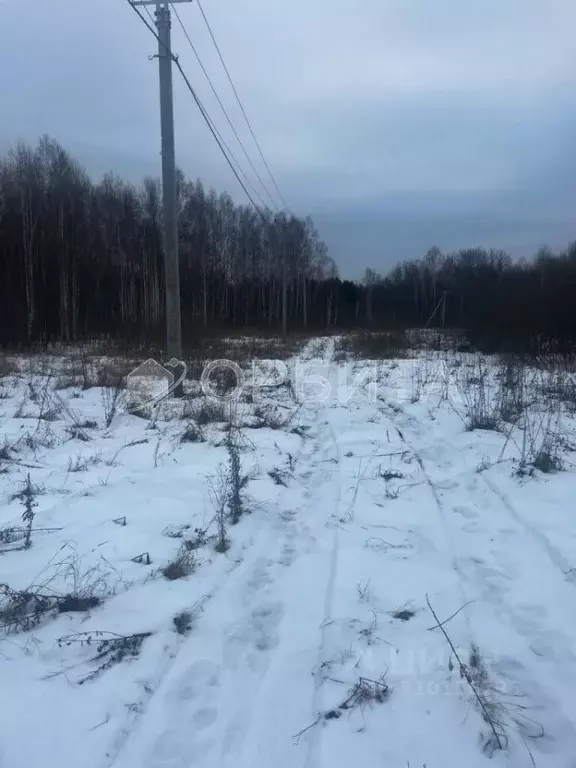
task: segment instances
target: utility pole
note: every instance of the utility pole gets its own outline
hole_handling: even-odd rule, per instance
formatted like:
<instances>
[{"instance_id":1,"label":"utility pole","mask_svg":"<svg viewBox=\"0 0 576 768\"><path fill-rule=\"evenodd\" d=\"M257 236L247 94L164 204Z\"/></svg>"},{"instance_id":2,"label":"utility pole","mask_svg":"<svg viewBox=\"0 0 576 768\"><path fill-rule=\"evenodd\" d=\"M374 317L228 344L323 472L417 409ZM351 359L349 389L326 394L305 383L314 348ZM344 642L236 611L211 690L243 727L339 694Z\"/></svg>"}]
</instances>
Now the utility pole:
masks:
<instances>
[{"instance_id":1,"label":"utility pole","mask_svg":"<svg viewBox=\"0 0 576 768\"><path fill-rule=\"evenodd\" d=\"M160 102L162 175L163 215L163 233L164 249L167 335L167 353L169 358L180 360L182 355L179 265L178 245L176 175L172 70L171 28L170 3L153 0L131 0L133 6L148 5L155 5L156 24L158 32L158 46ZM171 0L171 2L190 2L193 0Z\"/></svg>"},{"instance_id":2,"label":"utility pole","mask_svg":"<svg viewBox=\"0 0 576 768\"><path fill-rule=\"evenodd\" d=\"M287 309L287 249L286 244L287 230L285 218L282 215L279 221L278 218L276 224L278 230L281 253L281 299L282 305L281 309L282 319L282 333L285 340L287 337L288 322Z\"/></svg>"}]
</instances>

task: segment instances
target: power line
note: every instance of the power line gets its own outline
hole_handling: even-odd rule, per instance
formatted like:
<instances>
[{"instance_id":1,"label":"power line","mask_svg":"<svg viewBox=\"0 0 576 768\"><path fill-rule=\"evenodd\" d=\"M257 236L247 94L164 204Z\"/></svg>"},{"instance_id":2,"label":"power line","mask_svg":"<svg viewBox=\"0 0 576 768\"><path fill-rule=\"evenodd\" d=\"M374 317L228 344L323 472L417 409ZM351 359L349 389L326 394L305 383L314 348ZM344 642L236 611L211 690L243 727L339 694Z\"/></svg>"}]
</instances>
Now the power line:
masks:
<instances>
[{"instance_id":1,"label":"power line","mask_svg":"<svg viewBox=\"0 0 576 768\"><path fill-rule=\"evenodd\" d=\"M171 3L171 7L194 54L225 117L237 140L247 160L259 181L265 193L271 202L274 208L278 209L277 204L263 180L246 149L212 81L200 57L180 16L176 7Z\"/></svg>"},{"instance_id":2,"label":"power line","mask_svg":"<svg viewBox=\"0 0 576 768\"><path fill-rule=\"evenodd\" d=\"M230 158L234 159L241 173L243 172L236 160L219 133L206 111L179 62L179 59L173 53L171 49L163 44L152 24L150 24L136 6L130 0L126 0L130 6L160 45L164 47L166 51L178 69L185 82L187 87L210 130L222 153L238 182L248 198L258 213L262 214L239 175ZM253 190L262 203L265 208L268 208L257 192ZM224 146L228 149L230 156L225 151Z\"/></svg>"},{"instance_id":3,"label":"power line","mask_svg":"<svg viewBox=\"0 0 576 768\"><path fill-rule=\"evenodd\" d=\"M240 165L234 154L230 149L210 117L206 109L192 86L181 65L177 56L159 40L158 35L152 24L148 24L136 7L128 0L145 25L167 52L172 60L176 65L209 128L221 151L251 203L258 211L258 207L249 193L245 185L240 178L234 164L264 208L268 210L268 207L258 192L254 187Z\"/></svg>"},{"instance_id":4,"label":"power line","mask_svg":"<svg viewBox=\"0 0 576 768\"><path fill-rule=\"evenodd\" d=\"M148 6L144 5L146 6L143 6L144 10L146 13L151 23L154 24L154 21Z\"/></svg>"},{"instance_id":5,"label":"power line","mask_svg":"<svg viewBox=\"0 0 576 768\"><path fill-rule=\"evenodd\" d=\"M196 0L211 38L238 103L255 144L262 160L279 197L285 208L289 211L289 207L286 202L281 192L269 166L266 160L262 150L238 93L228 68L225 62L220 48L216 40L210 24L204 11L201 0Z\"/></svg>"},{"instance_id":6,"label":"power line","mask_svg":"<svg viewBox=\"0 0 576 768\"><path fill-rule=\"evenodd\" d=\"M231 168L235 171L234 164L239 172L244 178L246 183L265 209L269 211L270 209L243 169L232 151L224 139L206 110L203 104L194 91L192 94L199 109L204 119L208 125L212 133L227 161ZM252 198L248 196L254 207L258 209ZM182 72L185 82L189 85L188 79ZM246 186L242 183L242 187L247 194ZM235 176L239 180L239 175L235 172Z\"/></svg>"}]
</instances>

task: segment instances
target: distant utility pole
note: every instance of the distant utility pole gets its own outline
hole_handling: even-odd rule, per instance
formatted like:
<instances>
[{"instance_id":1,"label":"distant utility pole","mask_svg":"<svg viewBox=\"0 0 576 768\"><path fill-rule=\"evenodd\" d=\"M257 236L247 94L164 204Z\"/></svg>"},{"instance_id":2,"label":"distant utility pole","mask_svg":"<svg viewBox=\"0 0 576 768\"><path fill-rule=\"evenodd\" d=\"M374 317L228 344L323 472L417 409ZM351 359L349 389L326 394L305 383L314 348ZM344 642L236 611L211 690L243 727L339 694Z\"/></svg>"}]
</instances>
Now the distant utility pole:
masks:
<instances>
[{"instance_id":1,"label":"distant utility pole","mask_svg":"<svg viewBox=\"0 0 576 768\"><path fill-rule=\"evenodd\" d=\"M160 97L162 176L164 247L166 305L167 335L167 353L169 358L182 359L179 264L178 245L176 174L174 126L170 3L153 0L131 0L133 6L155 5L156 24L158 32L158 46ZM190 2L193 0L171 0L171 2Z\"/></svg>"},{"instance_id":2,"label":"distant utility pole","mask_svg":"<svg viewBox=\"0 0 576 768\"><path fill-rule=\"evenodd\" d=\"M436 314L441 305L442 307L442 325L445 326L446 312L446 298L448 291L444 290L443 293L424 327L427 328Z\"/></svg>"}]
</instances>

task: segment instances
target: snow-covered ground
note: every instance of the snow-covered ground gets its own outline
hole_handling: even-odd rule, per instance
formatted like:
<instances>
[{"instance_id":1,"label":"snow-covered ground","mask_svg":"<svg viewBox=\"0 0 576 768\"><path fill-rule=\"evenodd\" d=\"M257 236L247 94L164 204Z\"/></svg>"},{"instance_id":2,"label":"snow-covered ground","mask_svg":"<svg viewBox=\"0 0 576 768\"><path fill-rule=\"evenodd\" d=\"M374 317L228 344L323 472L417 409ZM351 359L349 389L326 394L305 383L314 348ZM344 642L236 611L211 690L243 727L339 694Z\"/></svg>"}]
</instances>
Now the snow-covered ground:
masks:
<instances>
[{"instance_id":1,"label":"snow-covered ground","mask_svg":"<svg viewBox=\"0 0 576 768\"><path fill-rule=\"evenodd\" d=\"M272 373L287 371L287 364L257 363L270 386L244 391L233 416L238 427L245 513L236 526L227 522L228 552L215 552L214 490L230 465L224 420L202 426L204 442L182 442L182 434L201 408L201 394L193 387L185 401L164 402L153 419L119 412L106 429L102 389L53 389L54 380L28 372L3 378L0 410L0 539L7 526L21 527L26 477L36 492L31 548L24 549L21 531L0 544L0 584L53 597L55 608L31 617L29 628L6 626L0 632L0 767L5 768L232 768L424 768L473 768L486 765L576 768L576 562L575 477L568 450L575 423L568 411L561 414L564 472L517 474L525 434L515 420L504 431L465 430L467 396L456 381L469 356L454 361L453 381L437 375L447 362L437 357L343 364L333 362L334 340L319 339L291 362L292 386L275 386ZM161 573L189 540L196 566L187 577L168 581ZM88 611L66 611L65 595L99 597L102 602ZM5 614L11 591L0 605L0 617Z\"/></svg>"}]
</instances>

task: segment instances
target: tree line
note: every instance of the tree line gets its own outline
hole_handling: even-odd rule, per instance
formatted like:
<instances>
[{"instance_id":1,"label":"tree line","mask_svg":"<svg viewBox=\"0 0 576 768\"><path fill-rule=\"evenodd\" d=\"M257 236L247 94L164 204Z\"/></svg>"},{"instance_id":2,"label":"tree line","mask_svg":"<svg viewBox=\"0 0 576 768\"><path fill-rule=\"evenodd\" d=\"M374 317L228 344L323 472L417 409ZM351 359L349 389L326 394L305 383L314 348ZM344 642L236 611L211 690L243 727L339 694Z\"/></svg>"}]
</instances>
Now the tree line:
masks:
<instances>
[{"instance_id":1,"label":"tree line","mask_svg":"<svg viewBox=\"0 0 576 768\"><path fill-rule=\"evenodd\" d=\"M162 246L161 186L158 180L148 178L138 187L109 174L95 184L82 167L56 141L44 136L35 148L21 142L0 161L0 343L16 345L74 341L97 338L144 340L161 340L164 333L164 268ZM229 195L206 191L200 181L191 182L178 173L179 235L183 336L207 329L246 327L278 329L318 327L333 323L331 281L337 271L311 220L280 213L275 215L234 204Z\"/></svg>"},{"instance_id":2,"label":"tree line","mask_svg":"<svg viewBox=\"0 0 576 768\"><path fill-rule=\"evenodd\" d=\"M372 270L367 270L362 284L362 298L367 322L373 327L442 327L462 330L475 347L491 351L517 351L536 352L543 349L571 349L576 346L576 241L556 254L547 247L541 247L532 259L513 260L505 251L473 248L445 254L435 247L430 249L423 259L399 264L384 278Z\"/></svg>"},{"instance_id":3,"label":"tree line","mask_svg":"<svg viewBox=\"0 0 576 768\"><path fill-rule=\"evenodd\" d=\"M399 264L385 277L368 268L362 281L342 280L311 219L261 211L235 204L228 195L205 190L200 181L192 182L179 173L178 183L180 267L183 339L214 331L239 329L277 332L318 331L353 328L392 329L427 326L463 329L472 340L487 347L527 345L545 337L569 345L576 336L573 294L576 287L576 242L558 254L542 247L533 260L515 261L503 251L474 248L446 254L433 247L422 259ZM20 142L0 162L0 344L18 346L99 339L162 343L164 332L164 276L160 182L147 177L139 187L108 174L96 184L81 166L54 140L44 136L35 148Z\"/></svg>"}]
</instances>

